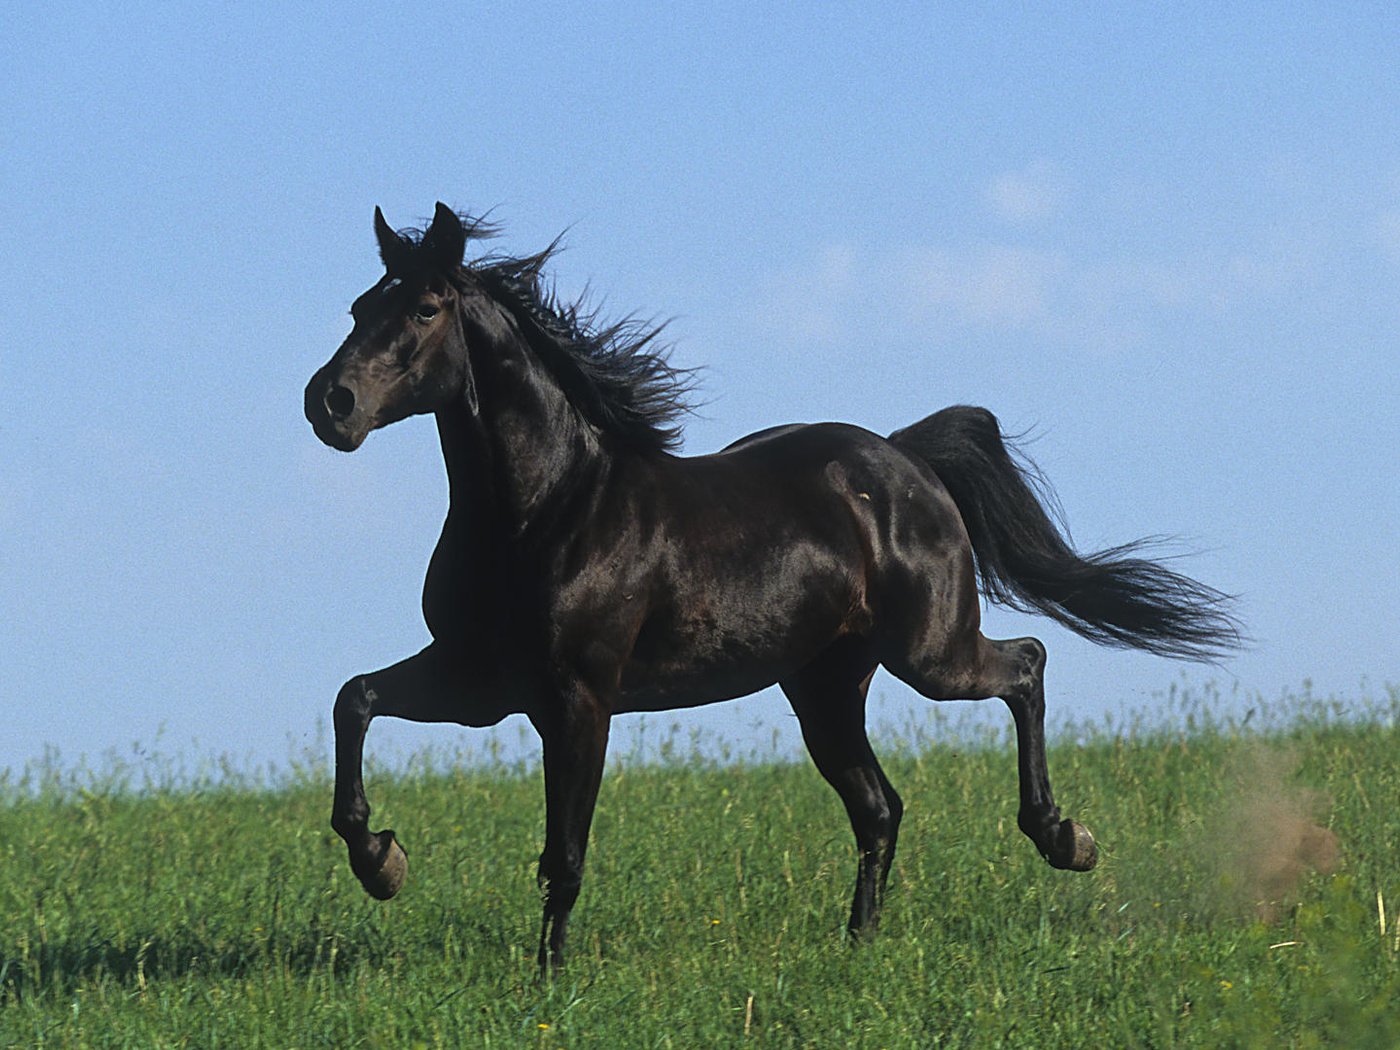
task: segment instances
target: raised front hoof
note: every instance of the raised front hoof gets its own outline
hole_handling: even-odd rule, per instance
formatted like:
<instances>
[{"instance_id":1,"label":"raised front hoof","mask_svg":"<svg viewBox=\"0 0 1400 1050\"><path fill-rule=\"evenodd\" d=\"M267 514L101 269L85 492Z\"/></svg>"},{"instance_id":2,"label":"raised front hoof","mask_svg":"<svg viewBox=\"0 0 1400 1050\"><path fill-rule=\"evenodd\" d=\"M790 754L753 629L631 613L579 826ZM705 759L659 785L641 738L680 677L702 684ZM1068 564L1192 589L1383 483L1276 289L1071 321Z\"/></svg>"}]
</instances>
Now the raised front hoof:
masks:
<instances>
[{"instance_id":1,"label":"raised front hoof","mask_svg":"<svg viewBox=\"0 0 1400 1050\"><path fill-rule=\"evenodd\" d=\"M1052 832L1050 847L1045 853L1046 860L1057 869L1076 871L1088 871L1094 868L1097 862L1097 849L1094 838L1087 828L1073 820L1063 820Z\"/></svg>"},{"instance_id":2,"label":"raised front hoof","mask_svg":"<svg viewBox=\"0 0 1400 1050\"><path fill-rule=\"evenodd\" d=\"M408 865L406 853L398 843L392 830L388 829L370 836L369 848L359 852L352 849L350 855L352 869L367 893L378 900L388 900L395 896L402 887L407 875Z\"/></svg>"}]
</instances>

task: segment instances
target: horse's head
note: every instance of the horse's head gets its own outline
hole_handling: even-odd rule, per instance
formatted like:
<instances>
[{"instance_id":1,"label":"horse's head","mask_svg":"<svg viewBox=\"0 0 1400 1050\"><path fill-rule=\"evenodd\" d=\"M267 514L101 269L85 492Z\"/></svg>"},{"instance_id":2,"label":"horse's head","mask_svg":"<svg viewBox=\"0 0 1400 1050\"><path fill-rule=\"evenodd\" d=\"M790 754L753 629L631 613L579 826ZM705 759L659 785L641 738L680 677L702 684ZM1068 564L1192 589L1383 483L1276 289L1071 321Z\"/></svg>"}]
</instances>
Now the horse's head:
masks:
<instances>
[{"instance_id":1,"label":"horse's head","mask_svg":"<svg viewBox=\"0 0 1400 1050\"><path fill-rule=\"evenodd\" d=\"M456 398L464 398L471 411L476 412L476 391L462 325L462 259L468 232L455 212L438 202L433 222L417 243L394 232L376 207L374 225L386 274L352 304L353 330L335 354L311 379L305 391L305 413L318 438L343 452L357 449L370 431L412 415L437 411Z\"/></svg>"}]
</instances>

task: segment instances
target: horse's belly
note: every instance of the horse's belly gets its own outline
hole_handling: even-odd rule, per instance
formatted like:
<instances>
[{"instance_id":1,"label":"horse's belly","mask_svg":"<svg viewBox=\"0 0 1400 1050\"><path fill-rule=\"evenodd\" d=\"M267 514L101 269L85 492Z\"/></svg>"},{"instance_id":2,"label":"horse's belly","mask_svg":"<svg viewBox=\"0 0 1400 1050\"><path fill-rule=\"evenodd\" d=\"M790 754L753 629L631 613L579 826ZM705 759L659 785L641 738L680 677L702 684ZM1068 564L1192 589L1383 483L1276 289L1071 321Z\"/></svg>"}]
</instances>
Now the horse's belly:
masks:
<instances>
[{"instance_id":1,"label":"horse's belly","mask_svg":"<svg viewBox=\"0 0 1400 1050\"><path fill-rule=\"evenodd\" d=\"M720 623L705 619L659 625L654 622L644 625L630 658L623 666L620 684L620 710L658 710L697 706L744 696L772 685L804 666L850 628L844 601L831 601L828 608L817 610L747 609L743 615Z\"/></svg>"},{"instance_id":2,"label":"horse's belly","mask_svg":"<svg viewBox=\"0 0 1400 1050\"><path fill-rule=\"evenodd\" d=\"M777 683L797 666L763 668L747 667L733 669L727 673L716 673L649 680L644 676L635 676L631 682L625 674L616 713L659 711L695 707L745 696Z\"/></svg>"},{"instance_id":3,"label":"horse's belly","mask_svg":"<svg viewBox=\"0 0 1400 1050\"><path fill-rule=\"evenodd\" d=\"M766 661L732 666L686 669L672 668L670 673L648 673L649 669L627 669L624 673L616 711L670 711L680 707L698 707L755 693L776 683L806 663L805 659L793 657L784 661Z\"/></svg>"}]
</instances>

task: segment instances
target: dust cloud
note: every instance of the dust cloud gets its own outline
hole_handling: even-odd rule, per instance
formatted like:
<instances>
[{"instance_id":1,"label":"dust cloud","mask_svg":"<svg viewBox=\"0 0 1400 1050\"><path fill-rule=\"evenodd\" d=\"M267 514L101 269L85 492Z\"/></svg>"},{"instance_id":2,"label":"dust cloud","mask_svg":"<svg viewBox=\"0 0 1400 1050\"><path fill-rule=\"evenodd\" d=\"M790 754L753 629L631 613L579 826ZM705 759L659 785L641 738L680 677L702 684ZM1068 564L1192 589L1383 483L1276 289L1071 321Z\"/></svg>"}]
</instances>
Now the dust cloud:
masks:
<instances>
[{"instance_id":1,"label":"dust cloud","mask_svg":"<svg viewBox=\"0 0 1400 1050\"><path fill-rule=\"evenodd\" d=\"M1268 923L1276 920L1295 903L1303 880L1311 873L1329 874L1337 869L1341 847L1335 834L1323 825L1331 802L1325 794L1297 783L1298 756L1289 750L1260 744L1241 752L1228 772L1218 814L1202 823L1200 847L1202 857L1217 876L1212 880L1224 898L1216 902L1237 913L1250 913Z\"/></svg>"},{"instance_id":2,"label":"dust cloud","mask_svg":"<svg viewBox=\"0 0 1400 1050\"><path fill-rule=\"evenodd\" d=\"M1299 780L1299 756L1285 745L1257 740L1236 740L1226 752L1199 756L1211 768L1186 775L1179 783L1187 792L1172 800L1156 800L1168 812L1149 832L1155 840L1149 850L1118 852L1110 849L1104 874L1113 881L1115 895L1123 901L1111 923L1127 927L1143 921L1206 923L1229 918L1255 919L1270 923L1283 919L1300 900L1309 875L1334 873L1342 856L1338 837L1328 828L1331 799Z\"/></svg>"}]
</instances>

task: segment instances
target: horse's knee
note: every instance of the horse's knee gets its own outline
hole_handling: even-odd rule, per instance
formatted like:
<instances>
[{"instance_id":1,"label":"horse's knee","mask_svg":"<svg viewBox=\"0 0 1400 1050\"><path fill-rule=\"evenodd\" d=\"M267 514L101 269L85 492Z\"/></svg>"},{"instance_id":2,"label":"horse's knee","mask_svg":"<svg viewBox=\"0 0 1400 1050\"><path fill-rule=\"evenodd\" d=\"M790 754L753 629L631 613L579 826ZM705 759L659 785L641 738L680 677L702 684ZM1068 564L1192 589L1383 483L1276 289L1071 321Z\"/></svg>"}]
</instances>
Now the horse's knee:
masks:
<instances>
[{"instance_id":1,"label":"horse's knee","mask_svg":"<svg viewBox=\"0 0 1400 1050\"><path fill-rule=\"evenodd\" d=\"M333 710L333 719L337 729L362 726L368 723L376 697L365 676L359 675L349 680L343 684L337 695Z\"/></svg>"},{"instance_id":2,"label":"horse's knee","mask_svg":"<svg viewBox=\"0 0 1400 1050\"><path fill-rule=\"evenodd\" d=\"M892 792L882 791L872 808L870 823L881 840L892 840L897 832L903 811L902 801Z\"/></svg>"}]
</instances>

